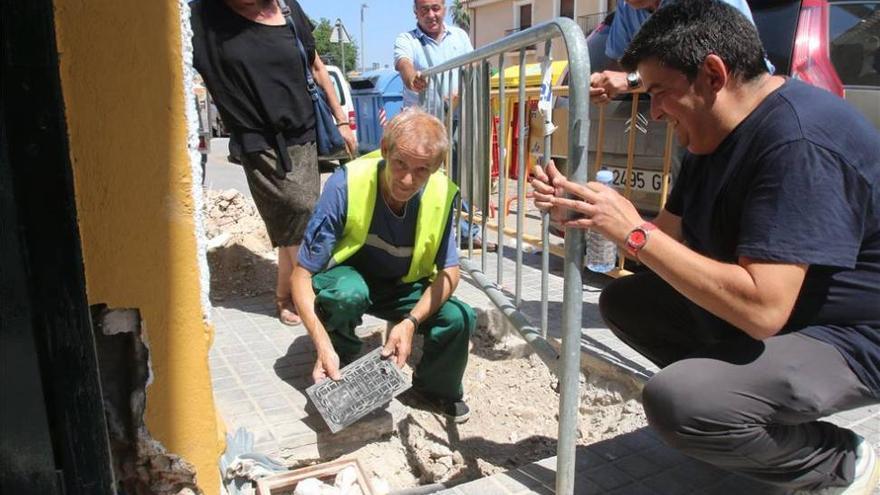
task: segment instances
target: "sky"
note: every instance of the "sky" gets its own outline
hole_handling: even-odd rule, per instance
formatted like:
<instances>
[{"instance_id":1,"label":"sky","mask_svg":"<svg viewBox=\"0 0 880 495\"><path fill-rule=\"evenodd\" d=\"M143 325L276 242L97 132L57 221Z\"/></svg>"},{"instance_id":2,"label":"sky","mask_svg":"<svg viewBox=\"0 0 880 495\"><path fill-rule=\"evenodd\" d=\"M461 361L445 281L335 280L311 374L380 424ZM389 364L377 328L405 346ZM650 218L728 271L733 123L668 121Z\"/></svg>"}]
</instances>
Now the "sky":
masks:
<instances>
[{"instance_id":1,"label":"sky","mask_svg":"<svg viewBox=\"0 0 880 495\"><path fill-rule=\"evenodd\" d=\"M417 23L412 8L413 0L297 0L305 13L316 21L323 17L328 19L332 26L339 17L350 36L358 46L366 48L365 57L366 66L370 68L374 62L379 62L381 67L388 66L393 68L393 46L396 36L401 32L413 29ZM367 4L368 8L364 9L364 31L365 45L361 40L361 28L360 17L362 4ZM447 24L449 21L449 11L447 7Z\"/></svg>"}]
</instances>

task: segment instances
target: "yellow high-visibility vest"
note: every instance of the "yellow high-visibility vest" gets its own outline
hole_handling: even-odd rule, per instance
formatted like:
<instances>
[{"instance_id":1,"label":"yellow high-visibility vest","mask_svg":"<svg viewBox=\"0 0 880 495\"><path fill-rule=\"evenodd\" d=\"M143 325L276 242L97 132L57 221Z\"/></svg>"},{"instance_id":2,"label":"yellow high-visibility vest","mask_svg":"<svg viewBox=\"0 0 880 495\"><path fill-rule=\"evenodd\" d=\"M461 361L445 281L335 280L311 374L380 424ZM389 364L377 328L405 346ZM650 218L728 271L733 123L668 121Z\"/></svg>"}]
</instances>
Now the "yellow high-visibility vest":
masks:
<instances>
[{"instance_id":1,"label":"yellow high-visibility vest","mask_svg":"<svg viewBox=\"0 0 880 495\"><path fill-rule=\"evenodd\" d=\"M401 280L407 284L428 277L433 278L436 273L435 260L445 233L447 222L458 187L442 172L438 170L429 179L422 192L417 219L414 246L409 271ZM342 237L335 245L332 256L335 265L340 264L355 254L365 243L373 215L378 189L378 170L381 157L370 156L357 159L346 164L348 201L346 219Z\"/></svg>"}]
</instances>

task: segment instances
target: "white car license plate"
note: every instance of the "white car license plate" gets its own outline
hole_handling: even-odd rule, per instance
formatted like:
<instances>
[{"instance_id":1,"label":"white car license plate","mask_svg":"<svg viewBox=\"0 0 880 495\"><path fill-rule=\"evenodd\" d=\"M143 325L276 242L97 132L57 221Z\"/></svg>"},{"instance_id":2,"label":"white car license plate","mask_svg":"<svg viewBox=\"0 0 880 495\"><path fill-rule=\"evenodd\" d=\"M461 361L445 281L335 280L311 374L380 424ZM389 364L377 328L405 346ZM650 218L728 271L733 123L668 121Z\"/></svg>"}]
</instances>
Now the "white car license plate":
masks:
<instances>
[{"instance_id":1,"label":"white car license plate","mask_svg":"<svg viewBox=\"0 0 880 495\"><path fill-rule=\"evenodd\" d=\"M632 190L653 193L660 193L662 185L662 173L659 171L654 171L639 169L633 169L630 174L629 181ZM626 186L624 178L626 169L617 167L604 167L613 172L613 183L614 187L623 190Z\"/></svg>"}]
</instances>

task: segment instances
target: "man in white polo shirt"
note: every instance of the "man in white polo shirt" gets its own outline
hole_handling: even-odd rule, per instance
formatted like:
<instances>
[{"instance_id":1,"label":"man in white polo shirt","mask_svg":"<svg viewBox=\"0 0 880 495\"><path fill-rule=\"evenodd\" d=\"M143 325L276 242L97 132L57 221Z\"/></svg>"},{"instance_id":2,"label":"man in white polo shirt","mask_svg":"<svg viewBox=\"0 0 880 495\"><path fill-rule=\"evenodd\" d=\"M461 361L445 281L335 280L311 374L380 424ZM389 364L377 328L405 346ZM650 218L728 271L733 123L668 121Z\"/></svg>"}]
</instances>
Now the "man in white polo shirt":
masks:
<instances>
[{"instance_id":1,"label":"man in white polo shirt","mask_svg":"<svg viewBox=\"0 0 880 495\"><path fill-rule=\"evenodd\" d=\"M414 29L401 33L395 40L394 51L395 69L399 72L405 87L403 95L405 107L420 105L420 93L425 92L425 109L443 119L446 109L450 83L453 90L453 101L457 96L458 78L457 71L451 71L451 77L439 78L436 84L432 84L422 75L422 71L474 50L467 32L453 25L448 25L444 22L446 10L443 0L414 0L413 9L418 24ZM475 249L482 246L480 227L476 224L469 225L464 219L459 224L460 242L463 247L469 238L473 238ZM453 181L458 182L457 154L453 149ZM457 115L453 115L453 141L457 141ZM495 243L487 243L488 251L495 251ZM463 211L470 211L465 201Z\"/></svg>"},{"instance_id":2,"label":"man in white polo shirt","mask_svg":"<svg viewBox=\"0 0 880 495\"><path fill-rule=\"evenodd\" d=\"M414 0L413 8L417 19L417 27L402 33L395 39L394 52L395 68L400 74L404 84L404 106L419 105L419 93L428 88L428 80L421 75L421 71L461 55L471 52L473 48L468 35L465 31L453 25L446 25L444 21L446 10L443 0ZM429 108L435 108L434 104L439 103L438 98L445 98L448 94L448 88L445 84L426 95L430 100L426 103ZM452 87L457 89L457 74L453 74Z\"/></svg>"}]
</instances>

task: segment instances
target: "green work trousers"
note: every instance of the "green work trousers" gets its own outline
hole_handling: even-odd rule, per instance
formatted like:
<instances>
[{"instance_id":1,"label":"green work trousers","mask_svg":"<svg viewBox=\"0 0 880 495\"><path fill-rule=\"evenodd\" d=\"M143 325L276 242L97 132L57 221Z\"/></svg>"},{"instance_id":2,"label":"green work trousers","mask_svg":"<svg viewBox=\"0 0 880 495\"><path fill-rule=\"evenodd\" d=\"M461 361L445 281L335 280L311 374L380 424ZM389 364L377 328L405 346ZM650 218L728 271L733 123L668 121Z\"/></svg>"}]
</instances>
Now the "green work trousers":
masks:
<instances>
[{"instance_id":1,"label":"green work trousers","mask_svg":"<svg viewBox=\"0 0 880 495\"><path fill-rule=\"evenodd\" d=\"M313 285L316 295L316 311L330 337L334 347L341 359L348 360L359 354L362 343L355 333L355 327L362 323L362 317L366 312L395 324L403 319L413 308L429 285L427 280L411 283L365 280L363 276L351 266L341 265L313 276ZM420 324L418 332L424 337L422 358L415 369L413 385L416 389L441 399L458 400L463 396L462 381L469 354L469 338L475 327L475 313L469 305L451 297L436 312Z\"/></svg>"}]
</instances>

